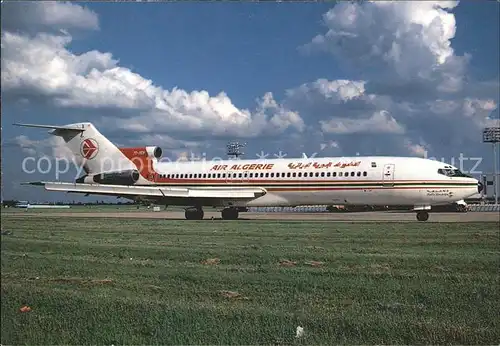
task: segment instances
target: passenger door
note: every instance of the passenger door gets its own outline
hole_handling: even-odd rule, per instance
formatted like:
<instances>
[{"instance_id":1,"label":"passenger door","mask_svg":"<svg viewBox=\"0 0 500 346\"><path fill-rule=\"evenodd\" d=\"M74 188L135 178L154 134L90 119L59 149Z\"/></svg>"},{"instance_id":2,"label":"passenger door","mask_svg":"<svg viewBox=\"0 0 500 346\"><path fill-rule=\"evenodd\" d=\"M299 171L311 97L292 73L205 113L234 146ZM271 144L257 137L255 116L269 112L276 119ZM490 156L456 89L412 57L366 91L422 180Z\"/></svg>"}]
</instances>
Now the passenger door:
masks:
<instances>
[{"instance_id":1,"label":"passenger door","mask_svg":"<svg viewBox=\"0 0 500 346\"><path fill-rule=\"evenodd\" d=\"M383 174L382 179L383 183L383 187L390 188L394 187L394 177L395 165L393 164L385 164L383 168Z\"/></svg>"}]
</instances>

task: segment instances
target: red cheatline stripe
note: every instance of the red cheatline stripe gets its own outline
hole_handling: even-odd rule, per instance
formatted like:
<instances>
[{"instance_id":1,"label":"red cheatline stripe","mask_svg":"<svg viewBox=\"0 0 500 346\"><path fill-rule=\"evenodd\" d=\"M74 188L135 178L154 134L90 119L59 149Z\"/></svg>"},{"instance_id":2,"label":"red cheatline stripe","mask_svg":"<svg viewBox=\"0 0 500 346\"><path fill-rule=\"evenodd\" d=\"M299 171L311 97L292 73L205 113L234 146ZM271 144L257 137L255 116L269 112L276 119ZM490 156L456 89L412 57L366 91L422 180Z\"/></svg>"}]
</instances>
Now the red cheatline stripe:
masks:
<instances>
[{"instance_id":1,"label":"red cheatline stripe","mask_svg":"<svg viewBox=\"0 0 500 346\"><path fill-rule=\"evenodd\" d=\"M266 188L267 191L272 192L279 191L277 192L296 191L334 191L343 190L347 191L354 190L410 190L425 189L438 189L448 188L458 189L465 188L458 186L454 187L446 186L426 186L424 187L420 186L416 187L412 186L390 186L386 187L286 187L280 188L282 187L273 188L275 187Z\"/></svg>"},{"instance_id":2,"label":"red cheatline stripe","mask_svg":"<svg viewBox=\"0 0 500 346\"><path fill-rule=\"evenodd\" d=\"M254 184L261 184L265 183L268 184L272 183L289 184L320 184L343 183L357 184L368 183L385 183L388 181L374 180L309 180L287 179L286 180L280 179L279 180L273 179L249 179L245 180L241 179L233 179L229 180L221 179L174 179L158 178L155 182L162 183L183 183L214 184L218 183L225 184L237 183ZM473 184L469 181L451 181L429 180L425 181L421 180L394 180L390 183L428 183Z\"/></svg>"}]
</instances>

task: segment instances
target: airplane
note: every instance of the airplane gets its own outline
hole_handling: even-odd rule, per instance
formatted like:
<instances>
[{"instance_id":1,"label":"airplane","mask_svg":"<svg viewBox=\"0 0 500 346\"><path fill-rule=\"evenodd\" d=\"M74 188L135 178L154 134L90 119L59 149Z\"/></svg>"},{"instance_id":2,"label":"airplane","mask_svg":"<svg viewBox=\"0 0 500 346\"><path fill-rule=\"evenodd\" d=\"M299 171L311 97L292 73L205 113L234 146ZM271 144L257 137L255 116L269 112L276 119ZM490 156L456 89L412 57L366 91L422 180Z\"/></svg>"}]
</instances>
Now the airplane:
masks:
<instances>
[{"instance_id":1,"label":"airplane","mask_svg":"<svg viewBox=\"0 0 500 346\"><path fill-rule=\"evenodd\" d=\"M29 182L24 184L42 186L49 191L54 191L122 197L139 202L181 206L185 208L185 218L189 220L200 220L204 218L204 206L221 210L222 219L233 220L250 207L293 207L303 205L412 205L418 221L427 221L432 206L444 205L459 201L482 191L483 185L471 176L462 172L454 166L438 161L415 157L368 156L361 157L287 158L249 160L245 159L213 161L162 162L162 148L155 146L119 148L109 141L90 121L59 126L30 124L13 124L19 126L51 129L48 133L61 137L72 152L75 160L86 173L72 182Z\"/></svg>"}]
</instances>

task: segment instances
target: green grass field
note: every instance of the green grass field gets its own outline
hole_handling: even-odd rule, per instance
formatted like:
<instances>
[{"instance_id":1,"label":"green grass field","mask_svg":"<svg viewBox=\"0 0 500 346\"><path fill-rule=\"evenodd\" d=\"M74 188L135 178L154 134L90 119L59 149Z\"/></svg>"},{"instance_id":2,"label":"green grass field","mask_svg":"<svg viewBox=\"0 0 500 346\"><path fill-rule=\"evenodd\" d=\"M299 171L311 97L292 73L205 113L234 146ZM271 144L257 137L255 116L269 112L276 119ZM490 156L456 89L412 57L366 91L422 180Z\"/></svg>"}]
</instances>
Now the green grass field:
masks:
<instances>
[{"instance_id":1,"label":"green grass field","mask_svg":"<svg viewBox=\"0 0 500 346\"><path fill-rule=\"evenodd\" d=\"M2 215L2 227L13 234L2 235L1 344L336 344L496 344L500 343L499 242L499 223L328 223L314 222L250 221L191 221L50 217L27 217L20 213ZM296 326L303 326L305 334L302 338L295 338ZM19 312L23 304L32 307L32 312Z\"/></svg>"}]
</instances>

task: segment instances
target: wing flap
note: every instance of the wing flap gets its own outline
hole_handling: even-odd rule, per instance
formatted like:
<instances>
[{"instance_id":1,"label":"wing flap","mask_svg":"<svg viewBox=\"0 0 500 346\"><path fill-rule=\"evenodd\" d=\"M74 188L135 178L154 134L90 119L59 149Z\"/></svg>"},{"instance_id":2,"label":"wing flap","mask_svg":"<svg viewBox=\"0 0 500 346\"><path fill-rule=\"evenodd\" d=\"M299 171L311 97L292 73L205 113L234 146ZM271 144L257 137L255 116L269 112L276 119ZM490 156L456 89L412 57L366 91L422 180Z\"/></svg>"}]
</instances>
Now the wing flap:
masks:
<instances>
[{"instance_id":1,"label":"wing flap","mask_svg":"<svg viewBox=\"0 0 500 346\"><path fill-rule=\"evenodd\" d=\"M262 196L266 193L265 189L256 187L240 187L242 188L234 187L209 187L197 188L185 187L139 186L116 185L94 184L54 182L32 182L28 185L44 186L45 189L49 191L70 192L90 194L110 195L115 196L135 196L177 198L208 198L231 199L254 199Z\"/></svg>"}]
</instances>

